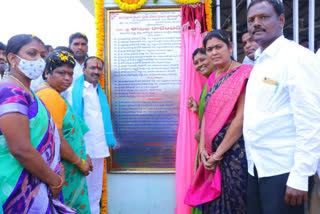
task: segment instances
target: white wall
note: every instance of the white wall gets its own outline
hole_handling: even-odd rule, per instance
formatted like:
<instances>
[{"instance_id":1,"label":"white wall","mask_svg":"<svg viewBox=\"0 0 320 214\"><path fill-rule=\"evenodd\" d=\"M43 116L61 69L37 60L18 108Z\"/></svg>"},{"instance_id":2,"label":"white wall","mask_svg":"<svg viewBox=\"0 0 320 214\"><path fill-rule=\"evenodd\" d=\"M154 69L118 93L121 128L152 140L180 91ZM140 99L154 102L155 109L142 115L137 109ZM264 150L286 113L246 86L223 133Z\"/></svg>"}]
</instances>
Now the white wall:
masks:
<instances>
[{"instance_id":1,"label":"white wall","mask_svg":"<svg viewBox=\"0 0 320 214\"><path fill-rule=\"evenodd\" d=\"M6 43L11 36L22 33L33 34L42 39L44 43L53 45L53 47L58 46L68 46L68 39L71 34L75 32L81 32L87 35L89 42L89 55L95 55L96 51L95 22L94 18L82 4L79 0L0 0L0 20L1 22L0 41Z\"/></svg>"}]
</instances>

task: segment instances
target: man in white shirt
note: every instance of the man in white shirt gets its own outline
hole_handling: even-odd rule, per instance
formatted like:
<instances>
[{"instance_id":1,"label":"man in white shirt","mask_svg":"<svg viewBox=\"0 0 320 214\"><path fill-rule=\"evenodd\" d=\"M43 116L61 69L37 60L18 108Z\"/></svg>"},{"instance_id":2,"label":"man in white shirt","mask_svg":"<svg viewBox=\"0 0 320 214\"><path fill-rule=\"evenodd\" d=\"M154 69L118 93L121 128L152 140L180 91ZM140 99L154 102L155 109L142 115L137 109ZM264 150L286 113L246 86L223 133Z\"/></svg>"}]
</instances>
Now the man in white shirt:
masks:
<instances>
[{"instance_id":1,"label":"man in white shirt","mask_svg":"<svg viewBox=\"0 0 320 214\"><path fill-rule=\"evenodd\" d=\"M283 3L278 0L253 0L248 8L247 22L249 32L260 47L256 53L257 57L247 85L246 92L244 115L244 127L243 131L245 142L248 164L248 214L300 214L304 213L303 203L307 200L308 186L308 179L315 174L320 154L320 75L319 64L313 52L283 37L283 28L285 20Z\"/></svg>"},{"instance_id":2,"label":"man in white shirt","mask_svg":"<svg viewBox=\"0 0 320 214\"><path fill-rule=\"evenodd\" d=\"M71 34L69 38L69 47L73 53L73 55L75 59L75 64L76 62L73 72L74 72L73 77L73 81L69 88L65 91L60 94L64 97L67 98L68 94L71 94L71 91L74 83L82 74L83 76L84 62L87 57L88 47L88 39L86 35L82 33L78 32L77 33Z\"/></svg>"},{"instance_id":3,"label":"man in white shirt","mask_svg":"<svg viewBox=\"0 0 320 214\"><path fill-rule=\"evenodd\" d=\"M78 32L71 35L70 34L69 41L69 48L73 51L75 60L76 62L76 66L75 64L73 79L74 81L83 74L83 68L84 62L87 56L88 48L88 39L86 35Z\"/></svg>"},{"instance_id":4,"label":"man in white shirt","mask_svg":"<svg viewBox=\"0 0 320 214\"><path fill-rule=\"evenodd\" d=\"M96 214L100 213L100 206L99 204L101 196L102 188L104 164L104 159L110 155L108 146L113 147L116 143L113 132L108 102L105 94L98 82L104 70L104 64L102 60L97 57L88 57L84 62L83 74L74 83L71 93L67 93L66 98L80 117L84 119L90 130L85 134L84 139L85 141L87 154L90 155L93 166L93 170L87 177L88 192L91 211L91 214Z\"/></svg>"},{"instance_id":5,"label":"man in white shirt","mask_svg":"<svg viewBox=\"0 0 320 214\"><path fill-rule=\"evenodd\" d=\"M317 176L314 176L314 186L312 192L310 204L309 211L310 214L319 214L320 206L320 161L319 159L317 174ZM316 54L319 62L320 60L320 49L319 48Z\"/></svg>"},{"instance_id":6,"label":"man in white shirt","mask_svg":"<svg viewBox=\"0 0 320 214\"><path fill-rule=\"evenodd\" d=\"M259 46L252 38L247 29L244 29L242 37L243 51L244 49L245 56L243 60L242 64L247 64L254 65L255 56L255 52L259 47Z\"/></svg>"}]
</instances>

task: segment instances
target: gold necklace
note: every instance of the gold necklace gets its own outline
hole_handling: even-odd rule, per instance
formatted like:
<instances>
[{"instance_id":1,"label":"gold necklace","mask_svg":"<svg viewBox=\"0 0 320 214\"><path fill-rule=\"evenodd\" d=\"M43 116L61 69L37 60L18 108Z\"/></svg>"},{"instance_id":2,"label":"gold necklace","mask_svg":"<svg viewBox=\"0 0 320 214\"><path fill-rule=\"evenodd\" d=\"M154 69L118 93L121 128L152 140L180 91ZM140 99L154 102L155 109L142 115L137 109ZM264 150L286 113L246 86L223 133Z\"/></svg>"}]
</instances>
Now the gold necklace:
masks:
<instances>
[{"instance_id":1,"label":"gold necklace","mask_svg":"<svg viewBox=\"0 0 320 214\"><path fill-rule=\"evenodd\" d=\"M231 67L233 63L233 60L231 60L231 62L229 66L224 72L220 73L221 74L216 73L215 78L216 80L217 78L218 77L223 73L229 70L230 70Z\"/></svg>"},{"instance_id":2,"label":"gold necklace","mask_svg":"<svg viewBox=\"0 0 320 214\"><path fill-rule=\"evenodd\" d=\"M18 79L12 75L11 74L9 75L12 79L16 80L17 83L30 94L33 99L34 99L34 96L30 89L29 89Z\"/></svg>"}]
</instances>

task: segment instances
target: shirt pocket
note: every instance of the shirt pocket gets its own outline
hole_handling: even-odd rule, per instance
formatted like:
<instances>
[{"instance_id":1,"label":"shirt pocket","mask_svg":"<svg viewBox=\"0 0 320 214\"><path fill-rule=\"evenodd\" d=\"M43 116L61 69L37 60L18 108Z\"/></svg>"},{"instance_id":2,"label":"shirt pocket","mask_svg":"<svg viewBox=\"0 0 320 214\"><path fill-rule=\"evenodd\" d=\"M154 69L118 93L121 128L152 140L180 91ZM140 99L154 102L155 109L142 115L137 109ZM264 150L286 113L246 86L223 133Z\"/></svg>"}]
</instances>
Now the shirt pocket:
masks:
<instances>
[{"instance_id":1,"label":"shirt pocket","mask_svg":"<svg viewBox=\"0 0 320 214\"><path fill-rule=\"evenodd\" d=\"M279 83L275 78L263 77L263 79L262 77L259 84L260 86L261 87L257 88L258 92L257 93L257 97L256 101L257 101L256 105L258 109L264 112L268 111L268 112L272 110L271 107L273 106L273 102L275 101L277 93L280 87L281 87Z\"/></svg>"}]
</instances>

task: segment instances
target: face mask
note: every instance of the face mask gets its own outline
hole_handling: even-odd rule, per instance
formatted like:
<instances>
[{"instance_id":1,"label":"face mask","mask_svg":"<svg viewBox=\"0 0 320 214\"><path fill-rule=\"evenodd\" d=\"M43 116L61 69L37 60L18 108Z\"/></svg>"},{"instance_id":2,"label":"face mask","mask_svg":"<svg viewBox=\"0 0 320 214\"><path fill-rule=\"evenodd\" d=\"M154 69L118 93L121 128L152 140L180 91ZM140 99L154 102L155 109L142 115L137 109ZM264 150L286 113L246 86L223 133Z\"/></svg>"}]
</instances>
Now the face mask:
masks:
<instances>
[{"instance_id":1,"label":"face mask","mask_svg":"<svg viewBox=\"0 0 320 214\"><path fill-rule=\"evenodd\" d=\"M45 61L41 58L37 60L33 61L31 61L23 59L16 55L20 60L19 64L17 66L20 70L23 73L29 78L33 80L38 78L43 72L45 67Z\"/></svg>"}]
</instances>

